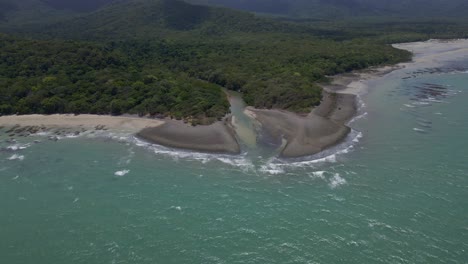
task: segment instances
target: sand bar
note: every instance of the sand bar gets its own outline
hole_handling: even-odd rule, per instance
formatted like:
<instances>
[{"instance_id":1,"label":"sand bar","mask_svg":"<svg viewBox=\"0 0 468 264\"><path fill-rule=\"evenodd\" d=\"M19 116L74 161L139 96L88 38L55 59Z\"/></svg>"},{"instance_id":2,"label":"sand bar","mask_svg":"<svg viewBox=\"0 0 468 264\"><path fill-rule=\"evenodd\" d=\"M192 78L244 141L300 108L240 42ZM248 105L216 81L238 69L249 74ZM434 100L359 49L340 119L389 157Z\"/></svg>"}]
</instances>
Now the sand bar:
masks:
<instances>
[{"instance_id":1,"label":"sand bar","mask_svg":"<svg viewBox=\"0 0 468 264\"><path fill-rule=\"evenodd\" d=\"M138 137L149 142L175 148L187 149L204 152L227 154L240 154L240 147L236 139L235 133L230 124L231 123L230 118L227 118L223 121L217 122L211 125L205 126L192 126L176 120L168 120L161 126L150 128L145 128L137 134Z\"/></svg>"}]
</instances>

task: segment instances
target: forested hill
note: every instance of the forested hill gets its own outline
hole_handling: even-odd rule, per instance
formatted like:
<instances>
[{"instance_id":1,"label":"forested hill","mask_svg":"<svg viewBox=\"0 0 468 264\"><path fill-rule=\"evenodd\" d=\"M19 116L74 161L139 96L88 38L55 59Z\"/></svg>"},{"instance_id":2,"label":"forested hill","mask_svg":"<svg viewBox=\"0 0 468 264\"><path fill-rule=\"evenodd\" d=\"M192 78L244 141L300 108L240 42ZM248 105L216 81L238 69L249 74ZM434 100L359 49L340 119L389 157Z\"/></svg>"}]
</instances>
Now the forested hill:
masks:
<instances>
[{"instance_id":1,"label":"forested hill","mask_svg":"<svg viewBox=\"0 0 468 264\"><path fill-rule=\"evenodd\" d=\"M31 25L21 29L28 35L35 34L39 37L46 37L74 39L104 40L127 39L156 39L165 38L185 32L190 32L189 37L194 39L198 36L213 36L228 35L239 32L251 33L258 32L287 33L303 33L317 35L321 33L316 29L256 16L253 14L232 9L193 5L180 0L133 0L131 1L121 1L91 13L66 19L56 23L50 23L45 28L42 24Z\"/></svg>"},{"instance_id":2,"label":"forested hill","mask_svg":"<svg viewBox=\"0 0 468 264\"><path fill-rule=\"evenodd\" d=\"M466 10L468 10L468 2L465 0L394 0L390 1L382 0L186 0L193 3L224 6L244 10L255 12L287 16L297 18L319 18L323 19L352 17L361 16L425 17L466 17Z\"/></svg>"}]
</instances>

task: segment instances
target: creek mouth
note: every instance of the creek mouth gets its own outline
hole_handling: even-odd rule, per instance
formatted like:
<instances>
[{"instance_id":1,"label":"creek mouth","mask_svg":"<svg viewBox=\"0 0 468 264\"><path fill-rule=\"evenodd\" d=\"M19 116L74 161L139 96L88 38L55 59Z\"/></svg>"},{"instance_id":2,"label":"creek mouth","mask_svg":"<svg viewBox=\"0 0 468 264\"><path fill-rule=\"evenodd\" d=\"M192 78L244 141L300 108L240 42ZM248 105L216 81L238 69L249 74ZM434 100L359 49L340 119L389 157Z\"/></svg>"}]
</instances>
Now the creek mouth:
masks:
<instances>
[{"instance_id":1,"label":"creek mouth","mask_svg":"<svg viewBox=\"0 0 468 264\"><path fill-rule=\"evenodd\" d=\"M262 150L257 150L257 152L269 153L284 158L297 158L311 156L321 152L342 142L352 130L346 124L355 114L357 109L356 104L356 96L351 94L346 94L334 93L324 90L322 103L306 116L301 116L295 113L282 110L273 110L257 109L245 106L239 93L228 93L230 100L233 119L237 121L233 126L240 141L248 148L252 148L253 137L255 137L255 143L254 147Z\"/></svg>"},{"instance_id":2,"label":"creek mouth","mask_svg":"<svg viewBox=\"0 0 468 264\"><path fill-rule=\"evenodd\" d=\"M285 159L292 159L313 156L343 142L351 131L347 124L357 112L357 95L350 93L339 92L340 89L345 89L349 83L345 85L335 85L323 88L321 104L315 108L306 116L283 110L269 109L257 109L247 106L243 100L241 93L225 89L224 91L229 99L231 114L223 120L207 126L192 126L176 120L166 120L163 125L143 129L136 135L141 139L168 147L209 153L232 154L249 153L249 156L278 157ZM351 80L359 79L360 75L355 75Z\"/></svg>"}]
</instances>

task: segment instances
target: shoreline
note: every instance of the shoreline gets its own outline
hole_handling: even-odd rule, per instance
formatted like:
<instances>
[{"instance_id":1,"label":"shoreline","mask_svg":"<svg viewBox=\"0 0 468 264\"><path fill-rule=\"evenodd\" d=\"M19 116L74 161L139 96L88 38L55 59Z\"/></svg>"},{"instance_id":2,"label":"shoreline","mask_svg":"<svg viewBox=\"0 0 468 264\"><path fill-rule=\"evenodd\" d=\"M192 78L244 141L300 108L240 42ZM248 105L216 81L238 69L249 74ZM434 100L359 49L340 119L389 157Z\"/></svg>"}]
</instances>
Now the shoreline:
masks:
<instances>
[{"instance_id":1,"label":"shoreline","mask_svg":"<svg viewBox=\"0 0 468 264\"><path fill-rule=\"evenodd\" d=\"M32 135L43 132L55 131L55 135L72 134L78 135L83 132L88 131L104 131L109 130L134 134L139 138L153 144L157 144L169 147L203 152L229 154L240 154L240 147L236 138L235 132L230 123L230 118L226 118L224 122L220 121L208 126L193 126L186 124L182 121L165 119L160 120L140 117L121 116L99 115L83 114L79 115L69 114L60 114L46 115L33 114L29 115L18 115L0 116L0 128L6 128L5 133L12 137L22 137Z\"/></svg>"}]
</instances>

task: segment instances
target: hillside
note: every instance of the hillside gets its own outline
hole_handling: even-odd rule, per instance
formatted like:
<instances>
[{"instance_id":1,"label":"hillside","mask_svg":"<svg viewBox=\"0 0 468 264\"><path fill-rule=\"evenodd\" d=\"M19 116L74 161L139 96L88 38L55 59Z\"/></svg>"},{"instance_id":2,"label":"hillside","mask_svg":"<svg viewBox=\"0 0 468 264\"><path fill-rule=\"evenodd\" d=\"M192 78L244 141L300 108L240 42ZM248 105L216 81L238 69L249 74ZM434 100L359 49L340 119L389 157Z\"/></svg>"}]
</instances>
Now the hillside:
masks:
<instances>
[{"instance_id":1,"label":"hillside","mask_svg":"<svg viewBox=\"0 0 468 264\"><path fill-rule=\"evenodd\" d=\"M99 40L122 39L157 39L188 31L202 35L227 35L238 32L252 33L259 32L270 32L279 33L284 32L307 33L315 33L313 28L298 26L294 24L281 22L271 19L258 17L253 14L225 8L216 8L204 6L193 5L177 0L134 0L132 1L123 1L85 15L78 16L55 23L50 24L45 28L41 25L33 25L25 30L28 34L38 33L42 36L65 38ZM190 34L191 38L196 37L195 34Z\"/></svg>"},{"instance_id":2,"label":"hillside","mask_svg":"<svg viewBox=\"0 0 468 264\"><path fill-rule=\"evenodd\" d=\"M374 0L247 0L186 0L192 3L224 6L244 10L261 13L266 13L287 16L297 18L319 18L323 19L353 17L360 16L380 16L403 17L454 17L452 16L464 17L468 8L468 2L464 0L414 0L410 1L406 0L382 1Z\"/></svg>"}]
</instances>

